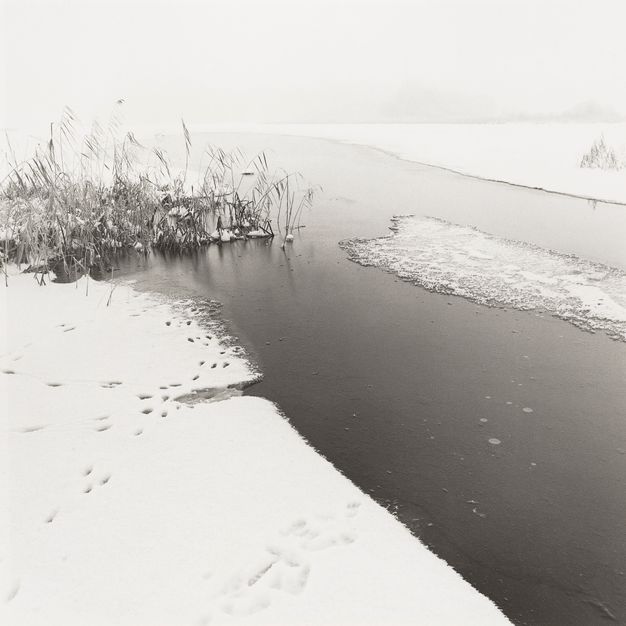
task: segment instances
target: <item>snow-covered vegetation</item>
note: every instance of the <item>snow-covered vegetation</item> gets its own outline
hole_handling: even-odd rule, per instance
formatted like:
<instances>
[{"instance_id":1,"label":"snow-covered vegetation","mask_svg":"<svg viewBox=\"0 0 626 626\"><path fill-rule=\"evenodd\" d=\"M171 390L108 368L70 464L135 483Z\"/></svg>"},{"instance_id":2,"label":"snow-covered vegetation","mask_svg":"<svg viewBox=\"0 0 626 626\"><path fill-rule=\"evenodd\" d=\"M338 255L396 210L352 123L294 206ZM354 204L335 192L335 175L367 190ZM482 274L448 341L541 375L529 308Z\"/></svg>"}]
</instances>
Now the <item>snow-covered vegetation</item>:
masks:
<instances>
[{"instance_id":1,"label":"snow-covered vegetation","mask_svg":"<svg viewBox=\"0 0 626 626\"><path fill-rule=\"evenodd\" d=\"M580 166L583 168L596 168L604 170L618 170L624 167L624 162L618 156L614 148L605 143L604 137L595 141L588 152L583 155Z\"/></svg>"},{"instance_id":2,"label":"snow-covered vegetation","mask_svg":"<svg viewBox=\"0 0 626 626\"><path fill-rule=\"evenodd\" d=\"M67 107L59 124L51 128L50 139L29 158L19 163L9 148L6 154L10 169L0 187L0 225L1 261L14 261L72 277L97 270L101 272L109 268L112 256L122 248L132 248L143 253L151 247L175 251L188 250L213 242L223 243L249 237L274 237L273 221L285 240L297 225L302 209L312 202L312 189L301 186L301 176L271 170L264 152L247 161L240 151L227 153L218 148L208 147L203 154L204 164L199 172L190 172L191 135L182 122L185 153L185 168L174 168L163 149L143 147L132 132L121 132L120 120L114 115L106 129L96 122L86 134L77 133L75 114Z\"/></svg>"}]
</instances>

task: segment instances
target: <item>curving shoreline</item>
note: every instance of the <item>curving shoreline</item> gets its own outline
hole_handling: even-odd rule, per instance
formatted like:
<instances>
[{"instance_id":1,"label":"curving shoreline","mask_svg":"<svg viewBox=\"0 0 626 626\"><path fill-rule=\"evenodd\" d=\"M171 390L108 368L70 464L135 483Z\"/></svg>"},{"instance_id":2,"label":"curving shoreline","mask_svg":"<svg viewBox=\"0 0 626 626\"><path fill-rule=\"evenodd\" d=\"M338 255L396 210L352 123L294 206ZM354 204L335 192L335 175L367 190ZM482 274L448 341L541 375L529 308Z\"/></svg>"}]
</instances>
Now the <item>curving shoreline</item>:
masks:
<instances>
[{"instance_id":1,"label":"curving shoreline","mask_svg":"<svg viewBox=\"0 0 626 626\"><path fill-rule=\"evenodd\" d=\"M0 611L3 623L18 625L86 623L108 625L207 623L286 624L403 623L448 624L458 620L475 625L509 623L495 606L422 545L399 522L347 480L297 434L272 403L260 398L233 396L220 401L183 404L174 398L197 389L243 383L257 375L235 346L226 346L214 329L197 323L203 304L176 303L135 291L129 285L88 282L38 287L31 275L11 275L2 295L1 385L7 408L1 429L4 465L0 480L4 499L0 550L2 579Z\"/></svg>"}]
</instances>

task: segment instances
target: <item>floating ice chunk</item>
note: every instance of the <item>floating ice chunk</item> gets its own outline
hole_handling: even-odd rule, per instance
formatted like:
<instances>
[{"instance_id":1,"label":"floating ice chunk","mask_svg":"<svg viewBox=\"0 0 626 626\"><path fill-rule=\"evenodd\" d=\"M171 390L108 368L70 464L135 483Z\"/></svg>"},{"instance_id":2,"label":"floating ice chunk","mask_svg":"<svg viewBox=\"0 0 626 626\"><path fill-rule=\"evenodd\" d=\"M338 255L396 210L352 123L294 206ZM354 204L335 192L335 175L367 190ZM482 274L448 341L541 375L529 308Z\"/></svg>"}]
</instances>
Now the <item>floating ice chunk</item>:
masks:
<instances>
[{"instance_id":1,"label":"floating ice chunk","mask_svg":"<svg viewBox=\"0 0 626 626\"><path fill-rule=\"evenodd\" d=\"M525 407L521 410L525 413L532 413L534 412L532 408L528 407Z\"/></svg>"},{"instance_id":2,"label":"floating ice chunk","mask_svg":"<svg viewBox=\"0 0 626 626\"><path fill-rule=\"evenodd\" d=\"M495 438L491 438L488 440L490 444L495 445L500 445L501 443L501 441L499 439Z\"/></svg>"},{"instance_id":3,"label":"floating ice chunk","mask_svg":"<svg viewBox=\"0 0 626 626\"><path fill-rule=\"evenodd\" d=\"M566 320L588 331L603 330L616 339L626 342L626 272L616 268L520 242L499 238L472 228L429 217L402 216L394 218L391 235L370 240L354 239L340 243L352 260L366 266L378 267L432 291L460 296L487 306L508 306L522 310L536 309Z\"/></svg>"}]
</instances>

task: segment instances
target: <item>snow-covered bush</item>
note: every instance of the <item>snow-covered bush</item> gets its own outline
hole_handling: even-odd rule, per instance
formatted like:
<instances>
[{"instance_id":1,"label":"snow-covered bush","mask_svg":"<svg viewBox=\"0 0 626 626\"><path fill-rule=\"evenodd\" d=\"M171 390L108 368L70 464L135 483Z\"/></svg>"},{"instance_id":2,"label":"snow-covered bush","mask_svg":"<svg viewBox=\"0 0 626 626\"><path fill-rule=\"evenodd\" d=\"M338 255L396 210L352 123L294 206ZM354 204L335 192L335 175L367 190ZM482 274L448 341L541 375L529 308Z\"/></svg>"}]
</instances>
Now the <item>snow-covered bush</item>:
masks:
<instances>
[{"instance_id":1,"label":"snow-covered bush","mask_svg":"<svg viewBox=\"0 0 626 626\"><path fill-rule=\"evenodd\" d=\"M618 170L624 168L624 163L619 159L614 149L606 144L603 136L595 141L590 149L582 158L580 165L581 168L594 168L606 170Z\"/></svg>"}]
</instances>

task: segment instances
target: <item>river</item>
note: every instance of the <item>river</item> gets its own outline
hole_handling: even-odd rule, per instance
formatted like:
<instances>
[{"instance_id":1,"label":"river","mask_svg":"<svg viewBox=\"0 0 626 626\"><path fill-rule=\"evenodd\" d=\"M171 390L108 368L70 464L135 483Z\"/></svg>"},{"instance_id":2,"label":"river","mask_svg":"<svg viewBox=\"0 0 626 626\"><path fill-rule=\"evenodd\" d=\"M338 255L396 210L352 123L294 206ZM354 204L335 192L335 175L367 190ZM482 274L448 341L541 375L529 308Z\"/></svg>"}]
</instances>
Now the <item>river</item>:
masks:
<instances>
[{"instance_id":1,"label":"river","mask_svg":"<svg viewBox=\"0 0 626 626\"><path fill-rule=\"evenodd\" d=\"M266 148L269 159L321 186L312 210L301 218L305 226L284 252L278 242L251 241L211 247L193 255L165 259L159 255L122 264L120 275L135 280L138 287L174 296L221 301L223 318L262 370L264 380L247 391L274 400L303 437L360 488L395 514L411 531L483 593L492 598L515 624L540 625L626 623L626 345L601 333L591 334L541 311L482 306L464 298L427 291L388 272L350 262L339 240L386 235L393 214L428 216L478 228L488 234L626 269L626 212L624 208L478 180L404 161L370 148L293 137L214 134L194 137L195 146L207 140L225 147L242 146L248 154Z\"/></svg>"}]
</instances>

